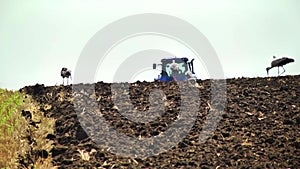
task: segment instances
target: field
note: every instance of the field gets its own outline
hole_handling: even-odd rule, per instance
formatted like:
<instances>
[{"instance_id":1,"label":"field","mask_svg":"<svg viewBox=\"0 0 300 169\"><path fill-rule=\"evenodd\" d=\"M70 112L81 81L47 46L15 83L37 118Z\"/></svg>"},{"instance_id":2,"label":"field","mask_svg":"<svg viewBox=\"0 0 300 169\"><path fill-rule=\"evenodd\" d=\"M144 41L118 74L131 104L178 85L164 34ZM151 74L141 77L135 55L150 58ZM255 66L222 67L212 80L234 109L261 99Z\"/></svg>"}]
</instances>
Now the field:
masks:
<instances>
[{"instance_id":1,"label":"field","mask_svg":"<svg viewBox=\"0 0 300 169\"><path fill-rule=\"evenodd\" d=\"M88 130L92 126L101 126L93 117L101 112L106 121L117 131L133 138L149 138L160 134L167 130L179 116L181 99L177 83L173 82L164 83L160 82L137 82L129 85L130 99L136 110L149 110L150 103L149 96L151 89L161 89L165 94L164 99L166 112L154 121L142 123L135 123L121 116L118 111L122 107L114 105L110 88L112 84L99 82L95 84L95 89L92 84L76 84L81 90L77 93L72 90L74 86L54 86L46 87L42 85L26 86L18 92L1 91L1 119L0 123L1 131L0 167L39 168L300 168L300 75L290 76L263 78L238 78L226 80L226 93L220 93L225 94L226 100L224 111L219 112L217 107L213 112L217 115L221 113L220 120L212 135L204 143L198 140L209 112L213 109L211 101L211 80L197 81L199 93L198 107L188 111L197 111L197 118L190 131L181 142L169 150L151 157L143 158L126 157L114 154L93 141L91 135L103 136L102 145L109 146L110 142L105 135L94 130ZM96 112L92 109L87 98L95 99L99 108ZM132 144L126 148L136 151L143 152ZM86 120L78 118L78 113L85 113ZM222 99L223 95L215 97L217 102ZM3 159L16 159L13 163ZM116 137L112 140L123 142ZM12 122L7 121L10 119L17 119ZM17 123L16 127L8 125ZM2 105L12 105L8 108ZM22 145L23 151L17 145ZM145 152L155 154L155 149L154 152Z\"/></svg>"},{"instance_id":2,"label":"field","mask_svg":"<svg viewBox=\"0 0 300 169\"><path fill-rule=\"evenodd\" d=\"M27 167L38 168L55 168L51 162L51 157L48 152L53 148L53 142L47 139L46 138L47 134L54 134L54 119L46 116L40 111L37 103L28 95L23 94L17 91L15 92L0 89L0 120L0 168L23 168Z\"/></svg>"}]
</instances>

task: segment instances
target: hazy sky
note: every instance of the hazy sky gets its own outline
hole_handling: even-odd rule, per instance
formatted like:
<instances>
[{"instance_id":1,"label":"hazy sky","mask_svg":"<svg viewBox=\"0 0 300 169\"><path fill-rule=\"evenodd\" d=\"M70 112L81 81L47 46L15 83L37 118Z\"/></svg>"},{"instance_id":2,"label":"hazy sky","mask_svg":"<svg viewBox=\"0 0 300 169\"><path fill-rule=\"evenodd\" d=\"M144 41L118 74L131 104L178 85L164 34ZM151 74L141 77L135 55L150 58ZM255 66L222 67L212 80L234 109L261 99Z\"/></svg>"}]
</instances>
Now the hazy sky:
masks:
<instances>
[{"instance_id":1,"label":"hazy sky","mask_svg":"<svg viewBox=\"0 0 300 169\"><path fill-rule=\"evenodd\" d=\"M154 0L128 0L124 1L110 0L71 0L67 1L59 0L44 1L36 0L27 1L15 0L0 0L0 88L18 89L26 85L33 85L37 83L49 85L53 85L63 83L60 74L61 67L67 67L74 71L79 57L86 43L100 30L107 25L121 18L137 14L150 13L166 14L177 17L195 26L209 41L215 50L223 67L224 73L226 78L239 77L259 77L266 76L265 68L271 64L273 54L279 57L288 56L294 58L296 62L286 66L286 75L297 75L300 71L298 64L300 53L300 1L296 0L228 0L224 1L218 0L202 1L196 0L184 1L166 0L162 1ZM111 66L111 62L117 65L135 52L149 48L157 48L181 56L190 53L179 44L169 39L152 36L145 36L131 39L116 47L101 64L106 65L101 67L106 74L95 75L95 81L102 81L111 82L117 67ZM135 80L152 80L160 72L153 70L136 75ZM195 68L198 77L204 79L209 77L202 62L197 60ZM271 75L277 75L277 69L271 70ZM143 44L137 48L135 44ZM159 44L169 44L164 46Z\"/></svg>"}]
</instances>

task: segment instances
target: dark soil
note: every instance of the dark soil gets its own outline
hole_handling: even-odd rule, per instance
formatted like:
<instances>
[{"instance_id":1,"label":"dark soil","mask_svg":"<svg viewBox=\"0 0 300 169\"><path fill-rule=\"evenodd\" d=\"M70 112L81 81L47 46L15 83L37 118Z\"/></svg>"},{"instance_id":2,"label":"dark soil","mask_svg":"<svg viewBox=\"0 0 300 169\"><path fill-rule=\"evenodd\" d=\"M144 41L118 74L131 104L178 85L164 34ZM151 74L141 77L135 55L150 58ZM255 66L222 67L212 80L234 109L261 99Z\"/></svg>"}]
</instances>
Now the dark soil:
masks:
<instances>
[{"instance_id":1,"label":"dark soil","mask_svg":"<svg viewBox=\"0 0 300 169\"><path fill-rule=\"evenodd\" d=\"M180 110L181 99L177 83L173 82L164 83L158 82L137 82L130 85L130 99L136 110L144 111L148 110L149 114L157 114L149 110L150 102L154 102L149 96L152 89L161 89L166 95L165 99L169 104L155 121L139 123L128 120L118 112L119 108L114 105L112 99L111 84L100 82L96 84L94 89L92 84L77 84L83 90L78 93L72 91L72 86L60 86L46 87L39 85L24 87L21 91L28 93L40 104L41 109L46 115L56 119L55 135L48 134L47 138L55 141L54 147L49 154L53 159L53 165L63 168L95 168L99 167L110 168L300 168L300 76L292 76L265 78L242 78L226 80L227 98L222 117L215 130L205 143L199 141L199 136L211 107L211 80L202 81L198 80L200 97L199 97L197 118L191 130L183 140L174 147L167 151L148 158L132 158L113 154L104 147L97 144L86 133L102 135L90 129L84 131L76 112L81 110L87 114L84 126L97 126L97 120L91 116L101 113L108 123L118 131L135 138L149 138L160 134L167 130L177 118ZM94 104L88 102L89 98L97 100L99 109L95 112L89 105ZM90 153L90 159L83 159L78 150L83 150ZM134 143L127 148L138 151ZM51 105L51 109L43 109L45 104ZM221 99L222 94L216 98L216 102ZM217 113L222 113L217 111L223 107L215 107ZM106 144L104 139L102 144ZM73 105L76 100L76 106Z\"/></svg>"}]
</instances>

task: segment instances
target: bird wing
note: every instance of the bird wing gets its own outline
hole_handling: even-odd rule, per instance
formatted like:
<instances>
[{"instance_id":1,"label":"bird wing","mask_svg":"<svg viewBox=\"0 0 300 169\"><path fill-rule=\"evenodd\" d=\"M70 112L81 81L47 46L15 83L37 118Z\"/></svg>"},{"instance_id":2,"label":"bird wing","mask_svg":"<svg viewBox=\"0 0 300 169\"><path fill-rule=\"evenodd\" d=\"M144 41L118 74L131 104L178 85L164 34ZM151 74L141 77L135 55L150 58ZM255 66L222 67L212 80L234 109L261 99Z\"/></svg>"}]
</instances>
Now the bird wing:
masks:
<instances>
[{"instance_id":1,"label":"bird wing","mask_svg":"<svg viewBox=\"0 0 300 169\"><path fill-rule=\"evenodd\" d=\"M278 66L282 66L286 64L291 62L291 59L286 57L282 57L282 58L277 59L273 61L272 60L271 66L274 67Z\"/></svg>"}]
</instances>

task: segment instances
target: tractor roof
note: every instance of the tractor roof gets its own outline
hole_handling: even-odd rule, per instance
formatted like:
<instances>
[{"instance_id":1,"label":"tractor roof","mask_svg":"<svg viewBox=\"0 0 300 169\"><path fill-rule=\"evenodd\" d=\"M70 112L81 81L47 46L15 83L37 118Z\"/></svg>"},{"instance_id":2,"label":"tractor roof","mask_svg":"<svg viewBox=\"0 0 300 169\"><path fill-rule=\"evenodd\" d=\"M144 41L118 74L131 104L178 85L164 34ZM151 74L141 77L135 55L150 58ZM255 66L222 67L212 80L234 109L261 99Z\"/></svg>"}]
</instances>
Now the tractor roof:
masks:
<instances>
[{"instance_id":1,"label":"tractor roof","mask_svg":"<svg viewBox=\"0 0 300 169\"><path fill-rule=\"evenodd\" d=\"M172 62L174 59L176 63L176 61L183 62L181 61L187 62L188 60L189 59L185 57L181 58L175 58L177 57L173 58L169 58L165 59L167 58L161 60L161 62Z\"/></svg>"}]
</instances>

